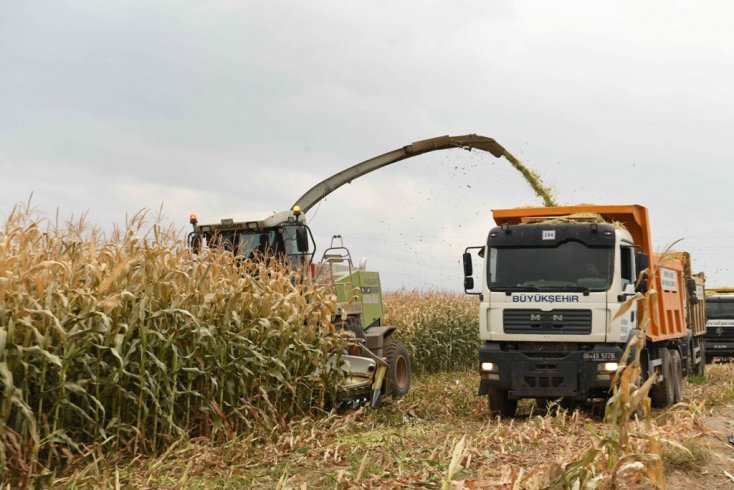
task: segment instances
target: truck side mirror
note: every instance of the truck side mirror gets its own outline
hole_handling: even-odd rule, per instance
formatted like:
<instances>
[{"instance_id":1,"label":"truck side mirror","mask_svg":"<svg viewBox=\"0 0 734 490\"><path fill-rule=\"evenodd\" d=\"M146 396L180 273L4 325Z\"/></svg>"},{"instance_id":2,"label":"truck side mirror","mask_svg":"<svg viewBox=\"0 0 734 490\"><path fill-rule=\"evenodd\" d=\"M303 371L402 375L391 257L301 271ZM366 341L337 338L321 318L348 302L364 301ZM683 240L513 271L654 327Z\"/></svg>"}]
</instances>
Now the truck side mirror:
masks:
<instances>
[{"instance_id":1,"label":"truck side mirror","mask_svg":"<svg viewBox=\"0 0 734 490\"><path fill-rule=\"evenodd\" d=\"M470 252L465 252L463 255L463 262L464 274L465 278L471 279L472 274L473 276L473 271L472 258ZM472 280L472 286L465 289L473 289L473 278ZM466 279L465 282L466 285Z\"/></svg>"},{"instance_id":2,"label":"truck side mirror","mask_svg":"<svg viewBox=\"0 0 734 490\"><path fill-rule=\"evenodd\" d=\"M308 231L305 226L299 226L296 230L296 236L297 248L299 252L304 253L309 252Z\"/></svg>"},{"instance_id":3,"label":"truck side mirror","mask_svg":"<svg viewBox=\"0 0 734 490\"><path fill-rule=\"evenodd\" d=\"M472 295L478 295L482 301L483 296L481 291L473 291L475 284L473 276L473 269L472 258L470 250L477 250L477 254L482 258L485 247L483 246L473 246L466 248L462 256L464 273L464 293Z\"/></svg>"}]
</instances>

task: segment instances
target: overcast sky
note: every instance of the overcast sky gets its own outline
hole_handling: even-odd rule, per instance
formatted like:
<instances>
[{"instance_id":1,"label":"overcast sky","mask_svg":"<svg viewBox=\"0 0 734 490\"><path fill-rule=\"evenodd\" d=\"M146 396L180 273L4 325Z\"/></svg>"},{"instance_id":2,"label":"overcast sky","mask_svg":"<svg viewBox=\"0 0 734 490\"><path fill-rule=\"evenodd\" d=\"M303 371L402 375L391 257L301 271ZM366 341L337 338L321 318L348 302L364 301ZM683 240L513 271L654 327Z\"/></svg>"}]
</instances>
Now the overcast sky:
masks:
<instances>
[{"instance_id":1,"label":"overcast sky","mask_svg":"<svg viewBox=\"0 0 734 490\"><path fill-rule=\"evenodd\" d=\"M679 247L693 253L694 269L706 271L709 285L734 285L734 141L730 134L734 125L734 4L728 2L451 1L313 1L309 2L189 1L52 1L0 0L0 155L2 214L33 193L35 204L50 215L89 212L89 219L105 228L142 208L163 208L169 219L187 231L189 212L213 219L262 215L287 208L312 185L352 164L427 137L473 133L493 137L543 176L561 203L643 204L650 209L655 248L684 237ZM322 251L332 234L341 234L357 259L366 255L369 268L381 271L385 289L408 287L460 290L463 279L459 259L465 246L483 243L491 225L491 209L543 204L506 161L475 152L451 150L410 159L364 177L335 192L308 216Z\"/></svg>"}]
</instances>

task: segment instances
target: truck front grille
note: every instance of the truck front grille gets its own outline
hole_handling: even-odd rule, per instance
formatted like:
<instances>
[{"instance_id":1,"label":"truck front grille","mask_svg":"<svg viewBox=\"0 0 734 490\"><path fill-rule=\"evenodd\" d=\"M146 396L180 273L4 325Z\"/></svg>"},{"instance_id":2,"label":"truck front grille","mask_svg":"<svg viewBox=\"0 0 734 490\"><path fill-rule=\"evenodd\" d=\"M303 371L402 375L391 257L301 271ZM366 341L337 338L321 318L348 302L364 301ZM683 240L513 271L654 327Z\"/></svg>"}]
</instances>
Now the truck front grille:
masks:
<instances>
[{"instance_id":1,"label":"truck front grille","mask_svg":"<svg viewBox=\"0 0 734 490\"><path fill-rule=\"evenodd\" d=\"M718 326L708 326L705 333L705 338L714 340L727 339L734 339L734 327L730 327L728 326L724 327Z\"/></svg>"},{"instance_id":2,"label":"truck front grille","mask_svg":"<svg viewBox=\"0 0 734 490\"><path fill-rule=\"evenodd\" d=\"M534 309L506 309L503 313L504 332L508 334L542 334L579 335L590 334L592 326L592 310L580 310L560 309L545 311Z\"/></svg>"},{"instance_id":3,"label":"truck front grille","mask_svg":"<svg viewBox=\"0 0 734 490\"><path fill-rule=\"evenodd\" d=\"M527 385L532 388L558 388L563 382L563 377L559 376L544 376L539 375L535 376L525 376L524 380Z\"/></svg>"}]
</instances>

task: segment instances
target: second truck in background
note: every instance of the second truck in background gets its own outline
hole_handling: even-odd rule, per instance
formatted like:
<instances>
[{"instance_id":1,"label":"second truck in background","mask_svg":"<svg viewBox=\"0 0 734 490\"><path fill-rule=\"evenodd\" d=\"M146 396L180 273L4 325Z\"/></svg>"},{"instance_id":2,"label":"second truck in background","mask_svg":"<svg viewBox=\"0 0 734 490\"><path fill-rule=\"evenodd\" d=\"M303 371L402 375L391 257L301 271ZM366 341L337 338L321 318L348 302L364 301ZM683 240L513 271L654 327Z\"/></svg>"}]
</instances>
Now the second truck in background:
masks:
<instances>
[{"instance_id":1,"label":"second truck in background","mask_svg":"<svg viewBox=\"0 0 734 490\"><path fill-rule=\"evenodd\" d=\"M720 357L729 358L734 357L734 288L714 288L706 290L706 315L707 321L706 326L705 345L707 362L712 361L714 357Z\"/></svg>"},{"instance_id":2,"label":"second truck in background","mask_svg":"<svg viewBox=\"0 0 734 490\"><path fill-rule=\"evenodd\" d=\"M627 342L637 333L641 315L637 303L621 315L616 315L629 297L654 287L658 294L650 297L652 307L645 348L641 358L644 375L658 379L651 391L653 406L667 406L682 400L682 378L684 374L703 373L705 362L703 335L705 331L704 304L704 276L691 274L690 256L684 252L657 254L653 253L647 208L637 205L586 205L578 206L509 209L492 211L497 227L491 229L485 245L468 248L464 256L465 290L480 295L480 395L488 395L490 412L514 416L518 400L523 398L580 400L608 397L612 378L618 367ZM476 249L483 259L481 291L475 293L471 249ZM646 280L637 286L638 274L649 269L653 284Z\"/></svg>"}]
</instances>

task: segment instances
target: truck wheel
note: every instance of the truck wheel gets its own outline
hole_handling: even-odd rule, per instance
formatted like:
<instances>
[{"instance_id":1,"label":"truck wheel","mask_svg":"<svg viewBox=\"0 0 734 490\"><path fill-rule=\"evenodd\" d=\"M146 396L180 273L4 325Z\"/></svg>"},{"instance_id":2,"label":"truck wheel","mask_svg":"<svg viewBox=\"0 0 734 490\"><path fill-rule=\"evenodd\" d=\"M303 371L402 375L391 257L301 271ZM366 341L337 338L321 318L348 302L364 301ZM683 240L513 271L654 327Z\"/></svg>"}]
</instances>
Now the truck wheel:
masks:
<instances>
[{"instance_id":1,"label":"truck wheel","mask_svg":"<svg viewBox=\"0 0 734 490\"><path fill-rule=\"evenodd\" d=\"M662 363L661 368L662 375L664 379L660 382L655 383L650 390L650 396L653 407L658 408L666 407L672 405L674 400L674 389L672 371L672 361L670 351L666 348L660 348L659 352Z\"/></svg>"},{"instance_id":2,"label":"truck wheel","mask_svg":"<svg viewBox=\"0 0 734 490\"><path fill-rule=\"evenodd\" d=\"M408 351L402 342L391 339L385 341L383 349L384 358L388 365L387 380L387 393L394 398L398 398L405 395L409 392L411 381L411 369Z\"/></svg>"},{"instance_id":3,"label":"truck wheel","mask_svg":"<svg viewBox=\"0 0 734 490\"><path fill-rule=\"evenodd\" d=\"M682 380L683 376L682 371L682 363L680 353L675 349L671 349L671 354L672 374L674 391L673 404L681 402L683 398L682 391L683 393L683 384Z\"/></svg>"},{"instance_id":4,"label":"truck wheel","mask_svg":"<svg viewBox=\"0 0 734 490\"><path fill-rule=\"evenodd\" d=\"M491 416L499 415L503 417L513 417L516 413L518 401L510 399L508 397L507 391L493 386L489 388L488 401L488 407Z\"/></svg>"}]
</instances>

